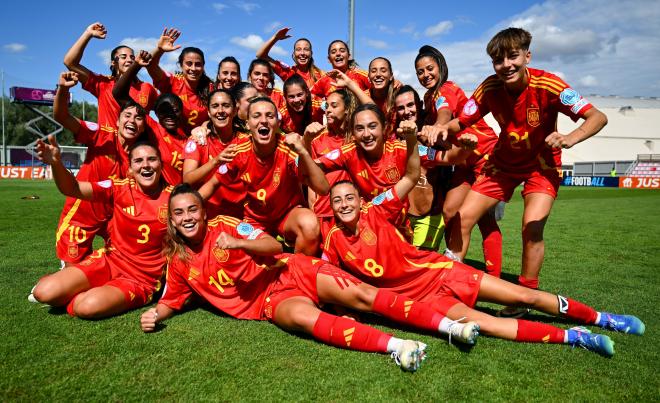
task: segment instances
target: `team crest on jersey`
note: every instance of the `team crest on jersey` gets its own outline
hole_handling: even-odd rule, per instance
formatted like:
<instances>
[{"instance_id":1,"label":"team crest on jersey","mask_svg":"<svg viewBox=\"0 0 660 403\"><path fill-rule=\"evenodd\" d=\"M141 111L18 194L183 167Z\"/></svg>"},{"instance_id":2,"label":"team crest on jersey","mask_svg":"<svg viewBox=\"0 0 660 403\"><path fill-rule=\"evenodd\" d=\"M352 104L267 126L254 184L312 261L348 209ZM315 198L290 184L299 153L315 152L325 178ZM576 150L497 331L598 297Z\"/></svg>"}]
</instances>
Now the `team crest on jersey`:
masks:
<instances>
[{"instance_id":1,"label":"team crest on jersey","mask_svg":"<svg viewBox=\"0 0 660 403\"><path fill-rule=\"evenodd\" d=\"M138 103L144 108L146 108L147 104L147 96L141 93L140 92Z\"/></svg>"},{"instance_id":2,"label":"team crest on jersey","mask_svg":"<svg viewBox=\"0 0 660 403\"><path fill-rule=\"evenodd\" d=\"M361 240L368 246L372 246L376 245L376 242L377 238L375 233L369 227L365 227L361 233L360 236Z\"/></svg>"},{"instance_id":3,"label":"team crest on jersey","mask_svg":"<svg viewBox=\"0 0 660 403\"><path fill-rule=\"evenodd\" d=\"M223 263L227 261L229 257L229 252L216 246L212 250L214 257L218 262Z\"/></svg>"},{"instance_id":4,"label":"team crest on jersey","mask_svg":"<svg viewBox=\"0 0 660 403\"><path fill-rule=\"evenodd\" d=\"M335 160L339 157L341 152L339 149L335 149L326 154L324 156L330 160Z\"/></svg>"},{"instance_id":5,"label":"team crest on jersey","mask_svg":"<svg viewBox=\"0 0 660 403\"><path fill-rule=\"evenodd\" d=\"M527 122L530 126L535 127L539 126L540 124L540 112L538 107L530 107L532 108L527 108Z\"/></svg>"},{"instance_id":6,"label":"team crest on jersey","mask_svg":"<svg viewBox=\"0 0 660 403\"><path fill-rule=\"evenodd\" d=\"M396 183L400 178L401 176L399 172L397 167L391 167L386 169L385 174L388 181L392 183Z\"/></svg>"},{"instance_id":7,"label":"team crest on jersey","mask_svg":"<svg viewBox=\"0 0 660 403\"><path fill-rule=\"evenodd\" d=\"M69 257L74 258L78 257L79 251L79 249L77 245L72 245L68 247L68 251L67 252Z\"/></svg>"},{"instance_id":8,"label":"team crest on jersey","mask_svg":"<svg viewBox=\"0 0 660 403\"><path fill-rule=\"evenodd\" d=\"M468 116L471 116L475 114L477 110L477 106L475 101L474 99L470 99L466 103L463 108L463 113Z\"/></svg>"},{"instance_id":9,"label":"team crest on jersey","mask_svg":"<svg viewBox=\"0 0 660 403\"><path fill-rule=\"evenodd\" d=\"M168 209L167 205L163 205L158 208L158 215L157 213L158 221L163 224L167 224L168 213Z\"/></svg>"},{"instance_id":10,"label":"team crest on jersey","mask_svg":"<svg viewBox=\"0 0 660 403\"><path fill-rule=\"evenodd\" d=\"M197 148L196 142L192 140L191 140L189 141L188 141L185 147L185 152L190 153L194 152Z\"/></svg>"},{"instance_id":11,"label":"team crest on jersey","mask_svg":"<svg viewBox=\"0 0 660 403\"><path fill-rule=\"evenodd\" d=\"M281 170L278 168L276 168L273 174L273 177L272 182L274 187L276 188L279 186L281 177Z\"/></svg>"}]
</instances>

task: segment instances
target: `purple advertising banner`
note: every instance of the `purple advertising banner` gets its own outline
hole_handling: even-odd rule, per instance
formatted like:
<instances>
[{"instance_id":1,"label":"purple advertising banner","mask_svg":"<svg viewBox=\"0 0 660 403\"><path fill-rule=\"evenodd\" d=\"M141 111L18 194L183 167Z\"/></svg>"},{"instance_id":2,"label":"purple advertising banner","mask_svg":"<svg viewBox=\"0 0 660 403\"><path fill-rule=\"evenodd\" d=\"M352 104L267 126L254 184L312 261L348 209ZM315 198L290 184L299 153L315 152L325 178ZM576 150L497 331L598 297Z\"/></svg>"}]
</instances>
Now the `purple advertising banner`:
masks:
<instances>
[{"instance_id":1,"label":"purple advertising banner","mask_svg":"<svg viewBox=\"0 0 660 403\"><path fill-rule=\"evenodd\" d=\"M56 90L41 89L21 87L10 87L10 94L13 102L43 105L53 105ZM70 93L69 104L73 101Z\"/></svg>"}]
</instances>

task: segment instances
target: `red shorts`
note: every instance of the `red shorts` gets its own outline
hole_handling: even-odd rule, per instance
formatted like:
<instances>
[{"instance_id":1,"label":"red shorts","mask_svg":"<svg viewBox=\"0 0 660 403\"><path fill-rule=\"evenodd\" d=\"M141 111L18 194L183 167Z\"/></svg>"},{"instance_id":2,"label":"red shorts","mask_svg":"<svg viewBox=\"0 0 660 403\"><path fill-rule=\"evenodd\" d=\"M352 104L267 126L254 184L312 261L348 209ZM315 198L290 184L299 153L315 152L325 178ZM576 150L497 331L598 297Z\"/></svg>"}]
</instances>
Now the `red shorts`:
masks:
<instances>
[{"instance_id":1,"label":"red shorts","mask_svg":"<svg viewBox=\"0 0 660 403\"><path fill-rule=\"evenodd\" d=\"M400 286L387 288L391 291L399 293L418 301L430 304L436 311L446 315L448 310L457 303L461 302L473 308L477 301L481 283L484 273L469 266L458 262L453 262L452 267L445 269L429 270L412 281Z\"/></svg>"},{"instance_id":2,"label":"red shorts","mask_svg":"<svg viewBox=\"0 0 660 403\"><path fill-rule=\"evenodd\" d=\"M121 290L130 309L138 308L151 302L154 293L160 289L160 282L155 285L146 283L127 277L115 269L107 257L105 248L97 250L81 262L74 266L81 270L87 278L92 288L103 286L112 286Z\"/></svg>"},{"instance_id":3,"label":"red shorts","mask_svg":"<svg viewBox=\"0 0 660 403\"><path fill-rule=\"evenodd\" d=\"M259 222L250 217L246 217L242 220L252 225L253 227L261 229L266 232L274 236L280 235L280 236L284 237L284 230L285 224L292 213L295 209L303 207L301 206L296 206L288 211L282 218L270 221L265 221Z\"/></svg>"},{"instance_id":4,"label":"red shorts","mask_svg":"<svg viewBox=\"0 0 660 403\"><path fill-rule=\"evenodd\" d=\"M300 296L308 298L318 305L319 303L317 288L317 274L327 266L334 268L334 266L324 263L318 264L309 264L311 258L304 256L293 255L288 258L286 267L281 270L270 293L266 299L264 306L264 315L267 319L272 321L278 305L283 301L290 298Z\"/></svg>"},{"instance_id":5,"label":"red shorts","mask_svg":"<svg viewBox=\"0 0 660 403\"><path fill-rule=\"evenodd\" d=\"M70 204L67 200L61 214L60 219L56 233L56 253L59 259L66 263L79 263L93 252L93 242L96 235L100 236L107 240L108 235L106 221L97 220L91 203L87 201L76 199L74 203Z\"/></svg>"},{"instance_id":6,"label":"red shorts","mask_svg":"<svg viewBox=\"0 0 660 403\"><path fill-rule=\"evenodd\" d=\"M524 182L524 187L522 193L523 197L532 193L545 193L556 199L561 179L559 173L553 170L535 171L530 173L516 174L504 173L500 171L493 172L492 169L484 169L481 175L478 176L472 187L474 191L489 197L502 201L508 202L517 186Z\"/></svg>"}]
</instances>

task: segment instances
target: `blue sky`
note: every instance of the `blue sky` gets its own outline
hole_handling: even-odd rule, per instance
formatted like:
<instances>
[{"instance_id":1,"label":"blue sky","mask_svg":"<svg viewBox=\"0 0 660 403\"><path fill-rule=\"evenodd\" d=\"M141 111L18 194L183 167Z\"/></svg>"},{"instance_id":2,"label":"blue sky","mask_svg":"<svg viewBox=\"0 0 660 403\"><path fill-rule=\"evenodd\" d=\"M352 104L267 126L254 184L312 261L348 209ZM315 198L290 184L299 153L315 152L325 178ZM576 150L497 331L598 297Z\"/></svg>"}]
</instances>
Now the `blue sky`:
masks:
<instances>
[{"instance_id":1,"label":"blue sky","mask_svg":"<svg viewBox=\"0 0 660 403\"><path fill-rule=\"evenodd\" d=\"M392 61L396 75L402 82L417 85L412 64L418 48L424 44L435 45L445 54L449 67L449 77L469 92L493 71L484 47L494 33L507 26L521 26L533 33L532 66L557 73L583 94L660 97L660 1L650 0L606 2L593 0L496 2L490 1L374 1L356 0L354 57L364 69L374 56L386 56ZM53 88L59 74L64 68L62 61L64 53L90 23L100 21L108 28L108 38L91 41L81 62L93 71L106 73L110 49L121 43L140 49L150 50L166 25L182 30L180 44L200 47L205 52L207 75L214 77L219 59L228 55L237 56L245 71L258 46L280 26L291 27L293 37L308 37L313 43L315 60L322 69L330 67L326 58L327 46L332 39L348 39L348 2L343 0L309 1L212 1L190 0L132 1L116 0L101 8L92 3L73 0L62 4L50 1L27 1L5 2L0 20L0 69L4 71L6 95L10 86ZM291 64L290 55L294 40L290 39L279 43L270 55ZM167 70L175 70L176 53L164 57L162 63ZM78 88L74 93L74 98L92 101L93 97Z\"/></svg>"}]
</instances>

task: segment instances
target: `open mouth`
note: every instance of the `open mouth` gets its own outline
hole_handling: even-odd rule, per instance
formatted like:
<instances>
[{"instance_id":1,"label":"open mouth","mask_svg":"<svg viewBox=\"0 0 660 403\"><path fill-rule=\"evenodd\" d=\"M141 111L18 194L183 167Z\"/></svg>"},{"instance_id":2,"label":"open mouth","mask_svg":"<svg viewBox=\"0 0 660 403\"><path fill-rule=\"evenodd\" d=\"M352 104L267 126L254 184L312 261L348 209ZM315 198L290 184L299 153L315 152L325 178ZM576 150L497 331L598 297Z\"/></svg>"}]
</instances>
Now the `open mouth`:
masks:
<instances>
[{"instance_id":1,"label":"open mouth","mask_svg":"<svg viewBox=\"0 0 660 403\"><path fill-rule=\"evenodd\" d=\"M130 123L128 123L124 125L124 127L123 134L126 135L131 136L135 136L137 133L137 128L134 124Z\"/></svg>"},{"instance_id":2,"label":"open mouth","mask_svg":"<svg viewBox=\"0 0 660 403\"><path fill-rule=\"evenodd\" d=\"M146 179L150 179L155 175L155 171L154 171L150 169L144 169L140 171L140 175L141 177Z\"/></svg>"},{"instance_id":3,"label":"open mouth","mask_svg":"<svg viewBox=\"0 0 660 403\"><path fill-rule=\"evenodd\" d=\"M262 138L268 138L270 134L270 130L268 127L264 126L257 128L257 134Z\"/></svg>"},{"instance_id":4,"label":"open mouth","mask_svg":"<svg viewBox=\"0 0 660 403\"><path fill-rule=\"evenodd\" d=\"M384 84L385 83L385 79L382 77L375 77L373 81L375 85L377 85L379 86Z\"/></svg>"},{"instance_id":5,"label":"open mouth","mask_svg":"<svg viewBox=\"0 0 660 403\"><path fill-rule=\"evenodd\" d=\"M189 223L184 223L182 226L186 233L187 232L191 232L197 227L197 223L195 222L187 222Z\"/></svg>"}]
</instances>

